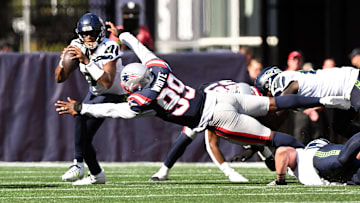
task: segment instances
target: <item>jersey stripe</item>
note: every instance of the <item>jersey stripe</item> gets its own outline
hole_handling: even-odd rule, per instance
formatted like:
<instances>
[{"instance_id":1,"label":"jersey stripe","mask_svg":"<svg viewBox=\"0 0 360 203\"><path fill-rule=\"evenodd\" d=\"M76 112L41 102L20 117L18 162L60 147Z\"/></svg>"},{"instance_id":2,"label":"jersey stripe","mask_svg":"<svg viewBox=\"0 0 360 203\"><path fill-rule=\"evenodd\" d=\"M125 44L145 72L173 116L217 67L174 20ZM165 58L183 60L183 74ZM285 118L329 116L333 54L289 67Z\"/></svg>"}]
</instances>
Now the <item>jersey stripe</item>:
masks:
<instances>
[{"instance_id":1,"label":"jersey stripe","mask_svg":"<svg viewBox=\"0 0 360 203\"><path fill-rule=\"evenodd\" d=\"M135 101L141 106L145 104L147 104L151 103L152 100L151 99L140 94L134 93L132 94L128 97L127 101L133 100Z\"/></svg>"},{"instance_id":2,"label":"jersey stripe","mask_svg":"<svg viewBox=\"0 0 360 203\"><path fill-rule=\"evenodd\" d=\"M251 87L251 88L255 96L262 96L262 94L260 92L256 87L252 86Z\"/></svg>"},{"instance_id":3,"label":"jersey stripe","mask_svg":"<svg viewBox=\"0 0 360 203\"><path fill-rule=\"evenodd\" d=\"M146 62L145 66L149 68L149 67L154 66L159 66L167 69L169 68L168 64L164 61L160 59L153 59L151 60L147 62Z\"/></svg>"},{"instance_id":4,"label":"jersey stripe","mask_svg":"<svg viewBox=\"0 0 360 203\"><path fill-rule=\"evenodd\" d=\"M270 136L262 136L251 134L239 132L233 132L223 128L219 127L215 127L215 133L220 136L225 137L242 142L248 143L261 144L266 144L267 141L270 140Z\"/></svg>"}]
</instances>

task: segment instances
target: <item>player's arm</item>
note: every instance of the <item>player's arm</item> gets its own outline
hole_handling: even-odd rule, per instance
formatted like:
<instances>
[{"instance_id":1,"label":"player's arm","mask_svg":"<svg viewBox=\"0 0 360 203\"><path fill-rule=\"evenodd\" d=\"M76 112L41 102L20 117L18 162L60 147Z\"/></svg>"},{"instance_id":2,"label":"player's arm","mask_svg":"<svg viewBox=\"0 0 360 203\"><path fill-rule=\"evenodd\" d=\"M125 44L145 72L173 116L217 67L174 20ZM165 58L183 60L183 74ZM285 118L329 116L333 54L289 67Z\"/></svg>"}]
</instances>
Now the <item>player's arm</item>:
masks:
<instances>
[{"instance_id":1,"label":"player's arm","mask_svg":"<svg viewBox=\"0 0 360 203\"><path fill-rule=\"evenodd\" d=\"M283 109L304 108L309 108L313 107L324 106L328 108L336 108L348 110L351 106L350 101L346 100L344 97L340 96L330 96L319 98L321 97L308 97L296 94L289 94L287 95L286 95L268 98L270 99L269 107L269 111L278 111Z\"/></svg>"},{"instance_id":2,"label":"player's arm","mask_svg":"<svg viewBox=\"0 0 360 203\"><path fill-rule=\"evenodd\" d=\"M151 111L143 112L141 113L134 111L130 108L129 104L125 102L123 103L118 103L114 104L114 103L91 104L83 104L76 101L68 97L68 102L64 101L58 101L55 103L56 109L60 115L65 114L76 115L80 114L83 115L90 115L94 117L100 118L106 117L115 118L132 119L138 117L151 116L155 114Z\"/></svg>"},{"instance_id":3,"label":"player's arm","mask_svg":"<svg viewBox=\"0 0 360 203\"><path fill-rule=\"evenodd\" d=\"M299 85L298 81L292 81L285 89L281 94L281 95L292 94L296 94L298 93Z\"/></svg>"},{"instance_id":4,"label":"player's arm","mask_svg":"<svg viewBox=\"0 0 360 203\"><path fill-rule=\"evenodd\" d=\"M65 81L66 79L67 81L67 79L71 73L67 72L63 67L63 63L62 65L64 55L65 53L71 45L70 45L66 47L65 47L62 52L60 56L60 60L58 65L55 70L55 80L57 83L61 83Z\"/></svg>"},{"instance_id":5,"label":"player's arm","mask_svg":"<svg viewBox=\"0 0 360 203\"><path fill-rule=\"evenodd\" d=\"M287 167L289 167L293 170L295 169L296 165L296 161L297 153L294 147L280 147L276 150L275 157L275 164L277 177L276 178L276 184L279 185L285 185L286 183L286 173Z\"/></svg>"},{"instance_id":6,"label":"player's arm","mask_svg":"<svg viewBox=\"0 0 360 203\"><path fill-rule=\"evenodd\" d=\"M106 88L108 89L112 86L115 79L116 71L116 65L117 59L108 61L103 67L99 67L99 64L95 63L95 61L90 61L88 57L77 47L73 46L69 48L69 50L74 52L75 56L72 58L78 58L80 63L86 64L85 65L86 70L90 73L91 77L101 85Z\"/></svg>"},{"instance_id":7,"label":"player's arm","mask_svg":"<svg viewBox=\"0 0 360 203\"><path fill-rule=\"evenodd\" d=\"M135 55L136 54L143 64L145 64L150 60L158 58L155 54L145 47L138 39L128 32L123 32L125 33L121 33L119 37L121 41L127 45L130 49L134 51Z\"/></svg>"}]
</instances>

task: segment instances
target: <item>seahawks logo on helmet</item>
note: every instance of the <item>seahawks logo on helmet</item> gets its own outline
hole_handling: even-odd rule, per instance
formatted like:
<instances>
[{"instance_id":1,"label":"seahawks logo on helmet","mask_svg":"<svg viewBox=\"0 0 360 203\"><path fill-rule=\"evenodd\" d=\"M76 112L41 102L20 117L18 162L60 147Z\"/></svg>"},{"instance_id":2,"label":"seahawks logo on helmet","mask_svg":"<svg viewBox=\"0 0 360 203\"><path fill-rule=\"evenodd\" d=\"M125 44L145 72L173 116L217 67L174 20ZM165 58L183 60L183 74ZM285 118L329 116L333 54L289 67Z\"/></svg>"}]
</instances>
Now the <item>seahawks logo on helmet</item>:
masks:
<instances>
[{"instance_id":1,"label":"seahawks logo on helmet","mask_svg":"<svg viewBox=\"0 0 360 203\"><path fill-rule=\"evenodd\" d=\"M316 139L312 141L309 143L308 144L305 148L305 149L320 148L321 148L330 143L327 139L321 138L317 139Z\"/></svg>"},{"instance_id":2,"label":"seahawks logo on helmet","mask_svg":"<svg viewBox=\"0 0 360 203\"><path fill-rule=\"evenodd\" d=\"M255 85L254 85L263 95L267 95L267 92L271 92L270 88L274 79L278 74L282 72L278 67L274 66L271 66L266 68L262 71L260 73L257 77L255 81Z\"/></svg>"}]
</instances>

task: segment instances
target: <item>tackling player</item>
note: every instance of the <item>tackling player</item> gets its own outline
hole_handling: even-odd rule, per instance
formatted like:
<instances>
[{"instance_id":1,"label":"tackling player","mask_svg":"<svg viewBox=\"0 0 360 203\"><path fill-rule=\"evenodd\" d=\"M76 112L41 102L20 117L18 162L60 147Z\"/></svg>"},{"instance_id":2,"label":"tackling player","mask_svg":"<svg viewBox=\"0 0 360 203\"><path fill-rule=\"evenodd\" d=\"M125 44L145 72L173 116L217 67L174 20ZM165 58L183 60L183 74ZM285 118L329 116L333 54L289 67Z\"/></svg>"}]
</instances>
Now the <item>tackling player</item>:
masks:
<instances>
[{"instance_id":1,"label":"tackling player","mask_svg":"<svg viewBox=\"0 0 360 203\"><path fill-rule=\"evenodd\" d=\"M279 147L276 152L275 157L276 170L277 176L276 180L267 185L286 185L286 171L288 166L294 173L299 182L305 185L330 185L340 183L350 185L360 185L360 133L357 133L348 140L345 145L333 144L324 139L316 139L308 144L305 149L301 148L285 147Z\"/></svg>"},{"instance_id":2,"label":"tackling player","mask_svg":"<svg viewBox=\"0 0 360 203\"><path fill-rule=\"evenodd\" d=\"M167 155L166 159L160 169L150 178L149 182L168 180L168 176L171 169L175 163L183 154L189 144L196 138L198 134L188 127L184 127L180 135L172 145ZM217 136L210 130L205 130L205 142L207 151L210 157L223 173L228 177L231 182L247 182L248 180L241 175L232 168L230 166L225 160L224 156L219 148L219 140ZM241 94L256 95L260 96L261 94L256 88L252 87L245 83L237 83L233 81L229 80L221 80L223 81L218 81L208 84L202 85L205 92L213 91L218 92L228 92L237 94ZM261 152L263 157L271 159L272 157L272 152L266 147Z\"/></svg>"},{"instance_id":3,"label":"tackling player","mask_svg":"<svg viewBox=\"0 0 360 203\"><path fill-rule=\"evenodd\" d=\"M62 53L60 61L55 71L55 76L56 82L60 83L65 81L69 77L69 73L64 70L62 63L64 53L69 50L71 54L75 54L74 59L78 59L80 63L80 70L89 84L89 92L82 102L88 104L92 104L106 102L112 102L114 103L124 101L124 95L127 93L120 87L120 74L122 67L120 56L122 55L119 45L113 41L105 38L105 27L101 18L91 13L87 13L80 18L77 24L76 32L79 37L71 41L70 45L66 47ZM77 181L72 184L75 185L104 184L107 180L103 169L101 169L96 157L96 153L92 144L92 139L96 132L103 122L104 118L96 118L83 115L78 115L74 117L75 121L75 155L74 164L70 166L69 170L62 176L62 180L67 181ZM83 160L87 164L90 172L89 176L81 180L78 180L84 176L84 167Z\"/></svg>"},{"instance_id":4,"label":"tackling player","mask_svg":"<svg viewBox=\"0 0 360 203\"><path fill-rule=\"evenodd\" d=\"M54 105L58 107L59 114L86 115L90 115L96 117L106 117L130 119L146 116L157 116L167 121L189 127L195 132L201 132L207 128L213 130L216 134L225 138L236 140L238 143L249 144L268 145L276 147L285 146L304 147L291 136L287 134L273 131L259 123L259 122L251 116L264 116L270 111L303 106L308 107L317 106L322 104L335 105L333 98L325 98L303 97L295 95L290 95L272 98L227 93L205 92L200 89L196 90L184 84L174 76L168 64L158 58L129 33L122 33L120 36L121 41L131 48L139 58L143 64L137 63L133 63L125 66L121 73L121 83L123 88L129 92L128 103L85 104L80 103L68 98L69 102L59 101Z\"/></svg>"}]
</instances>

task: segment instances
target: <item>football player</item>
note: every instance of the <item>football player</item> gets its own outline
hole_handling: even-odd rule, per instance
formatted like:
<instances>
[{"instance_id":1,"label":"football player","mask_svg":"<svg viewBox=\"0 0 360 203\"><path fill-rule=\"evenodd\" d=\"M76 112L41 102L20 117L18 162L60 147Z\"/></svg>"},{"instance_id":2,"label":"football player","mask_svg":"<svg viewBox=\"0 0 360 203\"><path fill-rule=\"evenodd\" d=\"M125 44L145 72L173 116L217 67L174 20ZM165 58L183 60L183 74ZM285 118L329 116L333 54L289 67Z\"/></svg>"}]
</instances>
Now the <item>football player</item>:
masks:
<instances>
[{"instance_id":1,"label":"football player","mask_svg":"<svg viewBox=\"0 0 360 203\"><path fill-rule=\"evenodd\" d=\"M325 139L317 139L311 142L304 148L295 148L287 146L283 146L278 148L275 155L275 160L277 177L276 180L267 185L286 185L286 171L288 167L290 168L299 182L305 185L332 185L340 183L340 184L355 185L360 185L360 133L357 133L348 140L345 145L328 143L330 142Z\"/></svg>"},{"instance_id":2,"label":"football player","mask_svg":"<svg viewBox=\"0 0 360 203\"><path fill-rule=\"evenodd\" d=\"M168 180L168 175L171 169L175 163L183 154L189 144L196 138L198 134L188 127L184 127L180 135L172 145L167 155L166 159L160 169L150 178L149 182ZM210 157L213 161L228 178L232 182L247 182L248 180L241 175L232 168L230 166L225 160L224 156L219 148L219 140L217 136L210 130L205 130L205 142L207 151ZM222 92L229 92L237 94L244 94L261 96L261 94L256 88L252 87L245 83L237 83L233 81L229 80L222 80L203 85L204 91L207 92L211 91ZM261 155L268 159L272 159L272 153L268 147L266 147L261 151Z\"/></svg>"},{"instance_id":3,"label":"football player","mask_svg":"<svg viewBox=\"0 0 360 203\"><path fill-rule=\"evenodd\" d=\"M114 103L124 101L124 97L127 93L121 88L120 81L120 73L122 68L121 57L122 53L118 44L111 40L105 38L105 26L101 18L91 13L87 13L78 20L76 31L78 38L71 41L70 45L65 48L61 55L59 64L55 71L55 78L58 83L64 82L68 78L70 73L66 72L62 66L63 56L66 51L76 55L72 58L79 60L79 64L80 70L89 84L89 90L87 96L83 99L82 103L92 104L106 102L112 102ZM75 121L75 155L74 164L70 166L69 170L62 176L62 180L67 181L77 181L72 184L75 185L103 184L107 181L104 171L100 166L96 158L96 153L92 144L92 140L96 132L103 122L104 118L96 118L83 115L78 115L74 117ZM88 166L90 173L88 177L81 179L84 175L84 165L83 160Z\"/></svg>"},{"instance_id":4,"label":"football player","mask_svg":"<svg viewBox=\"0 0 360 203\"><path fill-rule=\"evenodd\" d=\"M255 82L255 86L263 95L274 96L289 94L295 94L314 97L335 96L340 96L344 97L344 102L350 103L353 108L349 111L343 111L339 110L335 111L336 115L334 118L336 119L334 128L335 132L342 134L347 138L360 131L360 126L350 121L356 116L356 112L359 112L360 104L360 79L359 70L351 67L334 68L322 70L300 71L281 71L277 66L272 66L264 69L258 76Z\"/></svg>"},{"instance_id":5,"label":"football player","mask_svg":"<svg viewBox=\"0 0 360 203\"><path fill-rule=\"evenodd\" d=\"M134 51L142 63L132 63L125 66L121 73L121 84L124 89L130 93L126 103L83 104L68 98L68 102L62 101L58 101L55 105L59 114L84 115L90 115L94 117L106 117L130 119L146 116L157 116L167 121L189 127L196 133L200 132L208 128L212 130L218 135L226 138L235 140L240 143L246 144L269 145L275 147L283 146L304 147L301 143L297 142L293 137L287 134L273 131L259 123L253 116L264 116L270 111L296 107L309 107L321 105L321 104L338 106L339 105L334 98L326 98L304 97L296 95L288 95L274 98L228 93L220 93L212 91L206 93L200 89L196 90L183 84L172 72L170 66L164 61L157 57L136 39L132 34L124 32L120 36L121 41Z\"/></svg>"}]
</instances>

